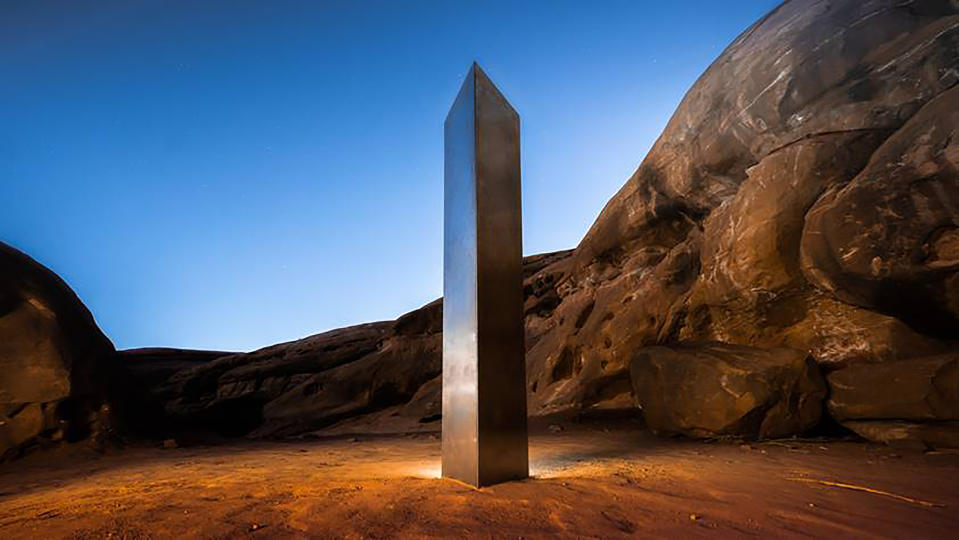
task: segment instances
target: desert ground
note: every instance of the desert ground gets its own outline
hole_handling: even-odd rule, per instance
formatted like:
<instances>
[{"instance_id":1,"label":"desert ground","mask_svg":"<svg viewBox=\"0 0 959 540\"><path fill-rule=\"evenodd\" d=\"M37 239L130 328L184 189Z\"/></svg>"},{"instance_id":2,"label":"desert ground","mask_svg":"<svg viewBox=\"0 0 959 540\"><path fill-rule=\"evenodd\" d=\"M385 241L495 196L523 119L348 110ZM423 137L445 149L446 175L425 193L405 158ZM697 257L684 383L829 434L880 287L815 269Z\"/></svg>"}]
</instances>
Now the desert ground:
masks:
<instances>
[{"instance_id":1,"label":"desert ground","mask_svg":"<svg viewBox=\"0 0 959 540\"><path fill-rule=\"evenodd\" d=\"M440 477L440 442L437 434L335 438L184 446L175 448L144 446L100 453L77 447L38 453L0 467L0 538L261 538L554 537L745 537L954 538L959 521L959 454L896 449L862 442L808 439L752 443L729 441L708 442L657 438L637 424L559 424L537 429L530 437L531 479L478 489Z\"/></svg>"}]
</instances>

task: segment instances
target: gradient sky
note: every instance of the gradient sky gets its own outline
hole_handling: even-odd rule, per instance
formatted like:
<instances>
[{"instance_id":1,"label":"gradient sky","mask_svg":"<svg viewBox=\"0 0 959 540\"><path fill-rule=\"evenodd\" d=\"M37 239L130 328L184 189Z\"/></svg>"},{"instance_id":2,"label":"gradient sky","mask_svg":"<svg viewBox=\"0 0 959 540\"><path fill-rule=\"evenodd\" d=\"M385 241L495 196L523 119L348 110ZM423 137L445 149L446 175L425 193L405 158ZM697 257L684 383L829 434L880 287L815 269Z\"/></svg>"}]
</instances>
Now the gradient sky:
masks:
<instances>
[{"instance_id":1,"label":"gradient sky","mask_svg":"<svg viewBox=\"0 0 959 540\"><path fill-rule=\"evenodd\" d=\"M443 119L472 60L477 60L515 106L522 118L524 253L529 254L575 247L607 201L635 169L694 80L734 37L779 2L773 0L699 1L466 2L370 1L1 1L0 8L0 240L21 249L58 273L71 285L118 348L161 346L247 350L355 323L393 318L442 294Z\"/></svg>"}]
</instances>

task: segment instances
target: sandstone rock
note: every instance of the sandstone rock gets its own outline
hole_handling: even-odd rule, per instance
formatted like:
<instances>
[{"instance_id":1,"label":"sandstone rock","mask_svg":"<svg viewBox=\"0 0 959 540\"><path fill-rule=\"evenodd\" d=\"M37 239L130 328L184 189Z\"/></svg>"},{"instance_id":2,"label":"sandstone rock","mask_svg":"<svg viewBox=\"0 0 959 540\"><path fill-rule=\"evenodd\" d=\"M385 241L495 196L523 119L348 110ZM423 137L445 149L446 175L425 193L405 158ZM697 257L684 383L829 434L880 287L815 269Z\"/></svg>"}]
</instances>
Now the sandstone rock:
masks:
<instances>
[{"instance_id":1,"label":"sandstone rock","mask_svg":"<svg viewBox=\"0 0 959 540\"><path fill-rule=\"evenodd\" d=\"M696 345L662 346L639 349L631 365L631 376L637 402L649 427L658 433L687 435L695 437L722 437L771 438L802 434L818 425L827 389L817 366L805 352L785 348L761 349L717 343Z\"/></svg>"},{"instance_id":2,"label":"sandstone rock","mask_svg":"<svg viewBox=\"0 0 959 540\"><path fill-rule=\"evenodd\" d=\"M689 239L669 249L649 246L643 254L596 282L576 283L566 275L557 280L556 293L563 299L545 319L533 313L527 318L527 379L529 387L528 408L532 414L585 414L601 411L634 408L629 380L629 359L637 348L668 339L681 316L687 292L698 271L698 236L692 232Z\"/></svg>"},{"instance_id":3,"label":"sandstone rock","mask_svg":"<svg viewBox=\"0 0 959 540\"><path fill-rule=\"evenodd\" d=\"M420 386L439 375L442 367L442 345L439 332L404 335L395 327L379 344L378 350L355 361L311 376L265 405L263 410L264 424L254 432L252 436L267 436L288 435L316 429L342 419L372 412L409 401L417 392Z\"/></svg>"},{"instance_id":4,"label":"sandstone rock","mask_svg":"<svg viewBox=\"0 0 959 540\"><path fill-rule=\"evenodd\" d=\"M442 415L442 378L439 374L438 376L422 385L408 402L401 406L399 413L403 416L409 418L414 419L421 424L427 424L438 423Z\"/></svg>"},{"instance_id":5,"label":"sandstone rock","mask_svg":"<svg viewBox=\"0 0 959 540\"><path fill-rule=\"evenodd\" d=\"M846 185L832 187L808 211L802 238L802 269L810 280L844 301L900 318L913 326L944 337L959 337L959 174L959 87L954 87L926 103L872 155L868 166Z\"/></svg>"},{"instance_id":6,"label":"sandstone rock","mask_svg":"<svg viewBox=\"0 0 959 540\"><path fill-rule=\"evenodd\" d=\"M876 364L855 364L831 373L827 377L831 390L828 409L837 420L894 419L911 421L940 420L959 421L959 354L951 354Z\"/></svg>"},{"instance_id":7,"label":"sandstone rock","mask_svg":"<svg viewBox=\"0 0 959 540\"><path fill-rule=\"evenodd\" d=\"M747 178L733 197L713 210L704 221L703 246L701 254L701 273L692 290L688 304L690 315L684 334L687 339L705 339L761 345L781 345L785 331L807 318L817 295L804 279L799 267L800 241L805 213L827 187L850 180L862 166L882 139L877 131L862 132L829 134L798 141L767 156L747 171ZM804 350L824 336L809 336L808 343L799 344Z\"/></svg>"},{"instance_id":8,"label":"sandstone rock","mask_svg":"<svg viewBox=\"0 0 959 540\"><path fill-rule=\"evenodd\" d=\"M716 59L688 92L642 165L606 207L577 250L579 266L586 266L611 253L631 251L645 242L652 230L681 213L694 218L705 215L735 194L751 166L778 149L812 136L842 131L896 129L925 103L958 81L959 48L955 43L959 10L948 0L925 2L788 0L748 28Z\"/></svg>"},{"instance_id":9,"label":"sandstone rock","mask_svg":"<svg viewBox=\"0 0 959 540\"><path fill-rule=\"evenodd\" d=\"M815 351L817 362L836 363L911 355L914 343L922 354L948 348L932 324L900 323L896 310L880 310L887 319L844 307L823 298L799 263L806 211L822 197L850 182L868 162L880 166L898 157L872 153L926 104L936 110L935 98L959 81L959 17L955 6L946 1L920 3L790 1L783 4L743 33L710 67L687 94L652 150L620 192L610 201L576 251L571 272L574 290L601 287L619 270L631 265L637 272L655 265L641 262L650 247L666 251L702 229L701 276L692 282L679 337L688 340L712 339L767 347L782 345ZM892 345L882 336L871 336L871 320L905 343ZM941 180L955 186L955 173L943 167ZM844 325L829 325L835 312L846 312ZM935 212L917 221L957 219ZM949 252L951 234L942 236L940 251ZM954 125L954 120L944 114L943 125Z\"/></svg>"},{"instance_id":10,"label":"sandstone rock","mask_svg":"<svg viewBox=\"0 0 959 540\"><path fill-rule=\"evenodd\" d=\"M890 445L916 449L943 448L959 448L959 422L927 422L919 423L898 421L876 420L857 420L844 422L843 425L847 427L865 439Z\"/></svg>"},{"instance_id":11,"label":"sandstone rock","mask_svg":"<svg viewBox=\"0 0 959 540\"><path fill-rule=\"evenodd\" d=\"M69 287L52 272L14 248L0 243L0 458L18 455L24 448L39 442L63 439L74 441L88 436L94 428L101 405L126 389L122 370L115 365L113 346L97 327L92 316Z\"/></svg>"},{"instance_id":12,"label":"sandstone rock","mask_svg":"<svg viewBox=\"0 0 959 540\"><path fill-rule=\"evenodd\" d=\"M8 411L0 422L0 448L10 456L22 445L36 438L40 435L56 429L56 425L48 425L45 419L45 407L39 403L28 403L19 408Z\"/></svg>"},{"instance_id":13,"label":"sandstone rock","mask_svg":"<svg viewBox=\"0 0 959 540\"><path fill-rule=\"evenodd\" d=\"M833 192L856 182L864 168L896 163L899 153L876 151L898 132L913 133L912 117L925 108L937 111L959 78L959 9L951 2L823 1L786 1L739 36L692 87L640 167L604 209L570 259L543 272L544 294L527 303L529 409L533 414L578 413L604 408L622 408L631 395L626 372L635 349L654 344L710 340L762 347L788 347L810 352L818 363L834 366L938 354L956 347L951 318L916 319L904 311L868 305L834 293L804 267L808 211ZM959 222L959 216L935 210L915 222L938 221L946 227L922 243L937 262L952 256L954 235L946 224ZM917 155L917 163L935 156L940 183L957 186L957 176L947 164L946 128L937 128L940 151ZM936 262L938 291L951 291L959 279L951 265ZM941 126L955 126L953 116L942 114ZM901 182L888 189L909 192Z\"/></svg>"},{"instance_id":14,"label":"sandstone rock","mask_svg":"<svg viewBox=\"0 0 959 540\"><path fill-rule=\"evenodd\" d=\"M831 373L827 377L831 391L828 407L831 414L843 425L870 440L892 444L919 446L959 446L959 354L953 353L943 355L876 364L855 364Z\"/></svg>"}]
</instances>

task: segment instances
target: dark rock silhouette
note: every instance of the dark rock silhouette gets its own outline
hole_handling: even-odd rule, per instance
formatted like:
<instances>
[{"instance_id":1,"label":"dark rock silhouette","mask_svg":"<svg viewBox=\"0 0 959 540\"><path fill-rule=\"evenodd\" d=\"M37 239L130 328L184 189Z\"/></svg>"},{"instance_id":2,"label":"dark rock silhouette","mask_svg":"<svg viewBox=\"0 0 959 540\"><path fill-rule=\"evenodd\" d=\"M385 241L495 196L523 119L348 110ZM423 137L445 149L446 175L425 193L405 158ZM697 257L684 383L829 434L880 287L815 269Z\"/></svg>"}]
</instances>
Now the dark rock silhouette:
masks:
<instances>
[{"instance_id":1,"label":"dark rock silhouette","mask_svg":"<svg viewBox=\"0 0 959 540\"><path fill-rule=\"evenodd\" d=\"M162 386L174 374L180 371L206 364L213 360L238 353L222 351L192 350L158 347L151 347L118 351L120 362L136 373L138 378L145 388L153 389Z\"/></svg>"},{"instance_id":2,"label":"dark rock silhouette","mask_svg":"<svg viewBox=\"0 0 959 540\"><path fill-rule=\"evenodd\" d=\"M114 424L112 408L115 398L125 392L125 370L115 362L113 345L99 329L90 313L73 292L59 277L26 255L0 242L0 458L15 457L28 448L63 440L76 441L92 436L107 437Z\"/></svg>"}]
</instances>

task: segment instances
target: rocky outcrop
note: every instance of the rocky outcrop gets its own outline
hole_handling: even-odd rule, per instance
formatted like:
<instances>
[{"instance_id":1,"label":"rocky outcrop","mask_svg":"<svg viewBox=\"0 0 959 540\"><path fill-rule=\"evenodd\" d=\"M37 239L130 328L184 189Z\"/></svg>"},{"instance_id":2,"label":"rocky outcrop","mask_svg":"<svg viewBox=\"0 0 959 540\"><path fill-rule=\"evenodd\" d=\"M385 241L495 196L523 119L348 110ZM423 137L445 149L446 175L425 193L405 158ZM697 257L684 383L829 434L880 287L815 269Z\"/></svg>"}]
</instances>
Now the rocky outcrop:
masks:
<instances>
[{"instance_id":1,"label":"rocky outcrop","mask_svg":"<svg viewBox=\"0 0 959 540\"><path fill-rule=\"evenodd\" d=\"M576 357L587 363L598 355L600 365L618 366L629 348L657 343L716 341L766 348L788 347L807 352L826 370L935 355L955 349L959 328L955 315L957 272L953 242L959 213L956 197L959 181L955 159L956 87L959 77L959 8L950 2L826 1L788 1L749 28L716 60L691 89L639 169L607 205L575 253L556 314L570 318L585 304L610 322L590 335L576 335ZM692 253L695 260L666 285L643 286L671 267L676 249ZM605 292L625 276L635 282L612 299ZM557 324L557 343L568 341L569 332ZM639 311L624 309L616 301L640 304ZM583 368L584 378L594 378L596 372Z\"/></svg>"},{"instance_id":2,"label":"rocky outcrop","mask_svg":"<svg viewBox=\"0 0 959 540\"><path fill-rule=\"evenodd\" d=\"M144 388L157 388L165 384L168 379L177 372L208 363L213 360L238 353L234 352L199 350L189 350L160 347L152 347L117 351L119 361L129 369Z\"/></svg>"},{"instance_id":3,"label":"rocky outcrop","mask_svg":"<svg viewBox=\"0 0 959 540\"><path fill-rule=\"evenodd\" d=\"M264 419L264 407L291 392L307 401L317 393L326 396L338 391L342 397L346 390L332 383L328 389L314 378L320 373L338 373L358 360L375 352L390 332L392 323L384 322L368 324L336 330L296 341L272 346L251 353L230 355L176 372L156 393L174 426L211 429L225 435L243 435L261 426ZM349 395L347 401L363 399L358 395ZM303 422L311 420L304 417Z\"/></svg>"},{"instance_id":4,"label":"rocky outcrop","mask_svg":"<svg viewBox=\"0 0 959 540\"><path fill-rule=\"evenodd\" d=\"M787 348L765 349L714 343L650 347L639 350L631 364L631 374L637 403L642 409L647 425L657 433L686 435L696 437L774 438L802 434L819 425L826 393L826 386L818 367L806 352Z\"/></svg>"},{"instance_id":5,"label":"rocky outcrop","mask_svg":"<svg viewBox=\"0 0 959 540\"><path fill-rule=\"evenodd\" d=\"M637 171L606 206L566 266L543 278L557 291L542 316L528 324L531 412L554 412L622 406L629 398L628 362L638 348L663 343L714 341L768 348L787 347L809 352L818 364L828 367L937 354L952 349L959 327L949 313L957 271L952 264L952 229L959 220L952 193L957 184L948 135L957 124L950 108L952 88L959 79L959 12L951 2L829 1L788 1L743 32L694 84ZM891 250L878 256L888 266L897 258L913 272L905 299L936 297L937 312L918 316L908 302L866 301L849 296L857 280L872 279L869 267L854 275L828 262L872 241ZM883 229L844 244L816 232L843 222L847 231ZM875 206L876 197L857 199L868 190L879 190L901 202ZM937 179L915 193L909 178L919 178L918 167ZM906 235L911 245L894 248L891 235ZM880 171L897 179L874 184L868 180ZM921 140L913 152L898 141ZM843 208L831 201L842 193ZM823 209L832 208L827 225ZM927 121L936 115L938 128Z\"/></svg>"},{"instance_id":6,"label":"rocky outcrop","mask_svg":"<svg viewBox=\"0 0 959 540\"><path fill-rule=\"evenodd\" d=\"M126 388L122 370L114 361L114 349L110 341L100 332L91 315L71 289L55 274L16 249L0 243L0 458L16 456L29 447L64 440L79 440L112 428L111 400Z\"/></svg>"}]
</instances>

